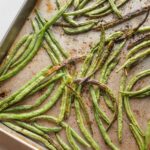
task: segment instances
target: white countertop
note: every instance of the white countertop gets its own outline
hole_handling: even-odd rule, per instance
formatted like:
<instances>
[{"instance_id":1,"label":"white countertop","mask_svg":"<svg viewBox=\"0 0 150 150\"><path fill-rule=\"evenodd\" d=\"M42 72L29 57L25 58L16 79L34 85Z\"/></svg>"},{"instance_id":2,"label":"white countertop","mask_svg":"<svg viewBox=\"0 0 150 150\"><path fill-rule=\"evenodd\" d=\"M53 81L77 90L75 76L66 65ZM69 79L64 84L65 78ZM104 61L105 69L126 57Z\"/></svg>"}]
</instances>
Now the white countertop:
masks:
<instances>
[{"instance_id":1,"label":"white countertop","mask_svg":"<svg viewBox=\"0 0 150 150\"><path fill-rule=\"evenodd\" d=\"M16 15L24 1L25 0L0 0L0 41L1 41L7 31L9 27Z\"/></svg>"}]
</instances>

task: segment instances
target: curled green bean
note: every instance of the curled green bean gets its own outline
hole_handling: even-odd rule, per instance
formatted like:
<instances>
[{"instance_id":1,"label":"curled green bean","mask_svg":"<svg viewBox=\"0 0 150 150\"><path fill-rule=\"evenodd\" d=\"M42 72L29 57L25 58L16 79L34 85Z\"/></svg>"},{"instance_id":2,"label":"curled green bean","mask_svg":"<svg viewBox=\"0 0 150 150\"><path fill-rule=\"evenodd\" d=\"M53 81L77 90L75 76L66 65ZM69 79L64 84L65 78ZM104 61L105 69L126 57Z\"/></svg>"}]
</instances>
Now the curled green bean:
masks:
<instances>
[{"instance_id":1,"label":"curled green bean","mask_svg":"<svg viewBox=\"0 0 150 150\"><path fill-rule=\"evenodd\" d=\"M137 120L136 120L134 115L131 109L129 102L129 98L128 96L124 96L124 104L127 115L130 121L136 128L136 129L141 136L143 136L143 132L138 123ZM139 73L135 76L129 81L128 85L125 90L130 91L136 82L140 79L150 75L150 70L147 70L143 71Z\"/></svg>"}]
</instances>

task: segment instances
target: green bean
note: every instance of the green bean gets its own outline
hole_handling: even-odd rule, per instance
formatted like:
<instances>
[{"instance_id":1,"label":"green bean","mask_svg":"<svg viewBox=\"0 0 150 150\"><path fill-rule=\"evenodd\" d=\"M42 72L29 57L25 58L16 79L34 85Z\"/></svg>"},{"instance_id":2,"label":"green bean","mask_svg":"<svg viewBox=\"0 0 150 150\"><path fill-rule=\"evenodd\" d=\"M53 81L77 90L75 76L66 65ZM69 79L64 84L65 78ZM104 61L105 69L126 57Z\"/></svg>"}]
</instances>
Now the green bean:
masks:
<instances>
[{"instance_id":1,"label":"green bean","mask_svg":"<svg viewBox=\"0 0 150 150\"><path fill-rule=\"evenodd\" d=\"M10 96L4 99L0 102L0 106L1 106L6 103L13 100L13 99L23 91L25 91L26 88L27 90L26 94L27 93L31 92L27 89L30 85L31 88L31 84L33 87L33 84L36 84L36 80L41 80L41 76L43 79L45 74L46 76L46 74L51 67L52 66L47 66L49 67L44 68L41 72L37 73L38 74L34 77L28 82L26 83L28 84L26 84L20 88L20 89Z\"/></svg>"},{"instance_id":2,"label":"green bean","mask_svg":"<svg viewBox=\"0 0 150 150\"><path fill-rule=\"evenodd\" d=\"M98 46L97 45L93 47L90 51L86 57L86 58L81 69L81 72L79 74L80 77L84 77L86 74L92 61L92 59L94 55L94 53L96 53L98 49Z\"/></svg>"},{"instance_id":3,"label":"green bean","mask_svg":"<svg viewBox=\"0 0 150 150\"><path fill-rule=\"evenodd\" d=\"M144 150L144 142L142 138L137 131L135 126L132 124L128 125L130 126L131 131L133 134L133 135L135 138L140 150Z\"/></svg>"},{"instance_id":4,"label":"green bean","mask_svg":"<svg viewBox=\"0 0 150 150\"><path fill-rule=\"evenodd\" d=\"M15 122L17 125L30 131L43 137L47 140L59 150L61 150L61 148L55 140L51 138L46 134L42 131L35 127L27 123L19 121L15 121Z\"/></svg>"},{"instance_id":5,"label":"green bean","mask_svg":"<svg viewBox=\"0 0 150 150\"><path fill-rule=\"evenodd\" d=\"M80 2L80 0L74 0L74 7L77 8Z\"/></svg>"},{"instance_id":6,"label":"green bean","mask_svg":"<svg viewBox=\"0 0 150 150\"><path fill-rule=\"evenodd\" d=\"M39 31L39 29L36 23L34 22L36 21L31 20L31 24L33 29L35 33Z\"/></svg>"},{"instance_id":7,"label":"green bean","mask_svg":"<svg viewBox=\"0 0 150 150\"><path fill-rule=\"evenodd\" d=\"M104 138L105 143L113 150L119 150L112 142L108 134L107 133L107 132L104 127L100 119L99 118L97 113L95 111L94 115L95 113L95 119L97 123L99 129L101 133L103 138Z\"/></svg>"},{"instance_id":8,"label":"green bean","mask_svg":"<svg viewBox=\"0 0 150 150\"><path fill-rule=\"evenodd\" d=\"M40 115L46 112L52 107L53 107L53 106L57 101L60 96L61 96L65 86L69 81L69 78L67 81L62 83L57 90L57 91L53 97L52 97L50 101L41 108L37 110L35 110L31 112L19 114L7 113L9 114L5 113L1 113L0 116L0 120L14 119L19 120L23 120L28 119L34 117L38 115Z\"/></svg>"},{"instance_id":9,"label":"green bean","mask_svg":"<svg viewBox=\"0 0 150 150\"><path fill-rule=\"evenodd\" d=\"M127 49L129 50L133 48L133 47L137 47L136 46L144 41L150 40L150 34L145 34L147 35L142 35L144 36L140 37L137 39L129 43Z\"/></svg>"},{"instance_id":10,"label":"green bean","mask_svg":"<svg viewBox=\"0 0 150 150\"><path fill-rule=\"evenodd\" d=\"M89 69L87 74L91 74L94 70L96 67L99 60L99 58L103 56L105 52L103 52L105 44L105 33L104 29L102 29L100 41L98 46L97 53L95 53L95 58L93 58L93 61L91 63L91 67Z\"/></svg>"},{"instance_id":11,"label":"green bean","mask_svg":"<svg viewBox=\"0 0 150 150\"><path fill-rule=\"evenodd\" d=\"M10 66L12 60L16 53L20 48L21 46L22 48L22 46L26 41L28 39L29 35L26 35L24 36L17 42L15 46L9 53L4 61L0 67L0 75L2 75L3 71Z\"/></svg>"},{"instance_id":12,"label":"green bean","mask_svg":"<svg viewBox=\"0 0 150 150\"><path fill-rule=\"evenodd\" d=\"M67 86L64 90L64 94L63 95L61 104L60 111L58 118L58 123L62 122L64 120L66 108L67 101L67 97L68 91Z\"/></svg>"},{"instance_id":13,"label":"green bean","mask_svg":"<svg viewBox=\"0 0 150 150\"><path fill-rule=\"evenodd\" d=\"M56 57L58 61L62 61L63 58L60 56L60 53L57 47L52 40L49 35L47 31L45 34L45 38L46 42L51 49L55 55L55 57ZM41 22L39 22L39 19L38 21L36 17L37 22L39 26L39 28L42 28L43 26Z\"/></svg>"},{"instance_id":14,"label":"green bean","mask_svg":"<svg viewBox=\"0 0 150 150\"><path fill-rule=\"evenodd\" d=\"M47 32L53 42L57 47L61 53L65 58L68 58L68 54L67 54L59 43L56 39L52 31L51 30L50 28ZM36 14L38 18L38 21L42 22L40 23L44 25L45 22L46 24L46 22L39 13L40 12L36 11Z\"/></svg>"},{"instance_id":15,"label":"green bean","mask_svg":"<svg viewBox=\"0 0 150 150\"><path fill-rule=\"evenodd\" d=\"M87 3L91 1L92 0L82 0L79 4L77 8L78 9L82 9Z\"/></svg>"},{"instance_id":16,"label":"green bean","mask_svg":"<svg viewBox=\"0 0 150 150\"><path fill-rule=\"evenodd\" d=\"M150 96L150 91L146 92L136 96L136 98L143 98L149 96Z\"/></svg>"},{"instance_id":17,"label":"green bean","mask_svg":"<svg viewBox=\"0 0 150 150\"><path fill-rule=\"evenodd\" d=\"M0 102L0 106L5 103L5 102L10 101L16 97L20 92L26 88L32 83L36 80L42 75L45 74L48 70L49 68L50 70L50 66L47 67L43 69L43 70L38 73L29 81L17 91L10 96L5 98L1 101Z\"/></svg>"},{"instance_id":18,"label":"green bean","mask_svg":"<svg viewBox=\"0 0 150 150\"><path fill-rule=\"evenodd\" d=\"M83 110L83 113L85 117L85 119L89 128L91 132L92 133L93 133L91 125L91 121L89 115L87 107L83 99L80 95L80 92L82 87L78 87L77 92L73 89L74 88L69 87L74 95L75 97L78 101L80 105L82 110Z\"/></svg>"},{"instance_id":19,"label":"green bean","mask_svg":"<svg viewBox=\"0 0 150 150\"><path fill-rule=\"evenodd\" d=\"M124 98L122 94L120 93L119 92L118 99L118 139L120 143L122 142L122 138L123 126L123 102ZM125 88L126 78L124 74L124 73L123 71L122 76L120 82L120 90L124 90Z\"/></svg>"},{"instance_id":20,"label":"green bean","mask_svg":"<svg viewBox=\"0 0 150 150\"><path fill-rule=\"evenodd\" d=\"M114 4L114 0L108 0L111 7L115 14L120 18L122 18L121 12L119 11L115 3Z\"/></svg>"},{"instance_id":21,"label":"green bean","mask_svg":"<svg viewBox=\"0 0 150 150\"><path fill-rule=\"evenodd\" d=\"M77 99L75 99L75 110L76 112L77 122L79 126L81 131L84 135L87 140L91 145L93 149L98 150L100 150L100 147L99 146L92 137L89 133L87 129L85 128L82 116L81 117L80 107L79 103Z\"/></svg>"},{"instance_id":22,"label":"green bean","mask_svg":"<svg viewBox=\"0 0 150 150\"><path fill-rule=\"evenodd\" d=\"M80 15L88 12L98 7L104 3L105 1L106 0L102 0L97 2L93 5L91 5L85 8L76 10L76 11L65 13L63 14L66 16L70 16L74 15L72 16L76 15Z\"/></svg>"},{"instance_id":23,"label":"green bean","mask_svg":"<svg viewBox=\"0 0 150 150\"><path fill-rule=\"evenodd\" d=\"M69 16L65 16L63 13L63 18L66 22L72 26L78 26L78 23L74 20L75 19ZM57 1L57 6L59 10L61 7L60 1ZM75 2L75 1L74 0L74 2Z\"/></svg>"},{"instance_id":24,"label":"green bean","mask_svg":"<svg viewBox=\"0 0 150 150\"><path fill-rule=\"evenodd\" d=\"M137 31L137 33L141 33L150 32L150 26L143 26L145 27L140 27Z\"/></svg>"},{"instance_id":25,"label":"green bean","mask_svg":"<svg viewBox=\"0 0 150 150\"><path fill-rule=\"evenodd\" d=\"M27 123L19 121L15 121L15 122L17 125L30 131L43 137L47 140L53 145L55 145L53 146L60 150L63 150L61 148L54 139L50 138L49 136L39 129Z\"/></svg>"},{"instance_id":26,"label":"green bean","mask_svg":"<svg viewBox=\"0 0 150 150\"><path fill-rule=\"evenodd\" d=\"M115 40L123 36L124 34L125 33L121 31L117 31L115 32L114 32L111 34L106 38L106 42L114 41Z\"/></svg>"},{"instance_id":27,"label":"green bean","mask_svg":"<svg viewBox=\"0 0 150 150\"><path fill-rule=\"evenodd\" d=\"M98 8L86 14L87 15L92 18L95 18L102 17L109 14L114 10L110 9L110 5L106 6L104 6L100 8ZM118 4L116 4L117 9L118 8L125 4L128 0L124 0L122 1Z\"/></svg>"},{"instance_id":28,"label":"green bean","mask_svg":"<svg viewBox=\"0 0 150 150\"><path fill-rule=\"evenodd\" d=\"M109 65L107 69L104 77L103 80L104 83L107 83L108 77L109 79L110 73L113 71L111 70L115 70L114 69L119 62L119 58L118 60L116 60Z\"/></svg>"},{"instance_id":29,"label":"green bean","mask_svg":"<svg viewBox=\"0 0 150 150\"><path fill-rule=\"evenodd\" d=\"M102 69L102 70L100 78L100 82L102 82L103 78L103 76L105 76L106 71L109 66L114 60L114 58L115 60L117 56L118 56L125 45L126 41L123 41L117 48L117 49L112 52L108 58L108 59L105 63ZM102 79L101 77L102 75Z\"/></svg>"},{"instance_id":30,"label":"green bean","mask_svg":"<svg viewBox=\"0 0 150 150\"><path fill-rule=\"evenodd\" d=\"M73 81L77 83L82 83L83 80L84 80L84 82L88 83L86 84L96 85L102 90L106 92L109 96L114 104L115 112L112 120L107 129L108 130L116 119L117 111L117 101L111 89L105 84L101 83L96 80L88 80L80 79L76 79L78 80Z\"/></svg>"},{"instance_id":31,"label":"green bean","mask_svg":"<svg viewBox=\"0 0 150 150\"><path fill-rule=\"evenodd\" d=\"M34 126L45 133L51 133L55 132L56 133L62 130L62 128L60 127L47 127L40 125L36 123L34 123Z\"/></svg>"},{"instance_id":32,"label":"green bean","mask_svg":"<svg viewBox=\"0 0 150 150\"><path fill-rule=\"evenodd\" d=\"M28 63L34 56L37 52L39 48L40 47L43 40L44 35L46 30L59 19L64 12L70 5L72 2L72 0L68 2L67 3L67 4L62 7L57 13L57 14L50 19L37 34L35 39L37 39L34 47L32 51L25 60L21 62L18 66L6 74L0 77L0 82L5 80L15 75L27 65Z\"/></svg>"},{"instance_id":33,"label":"green bean","mask_svg":"<svg viewBox=\"0 0 150 150\"><path fill-rule=\"evenodd\" d=\"M44 88L58 80L62 78L65 74L63 73L60 73L56 74L57 75L51 77L50 75L49 79L48 77L46 78L47 80L44 81L44 80L34 89L27 95L30 96L34 94L38 91Z\"/></svg>"},{"instance_id":34,"label":"green bean","mask_svg":"<svg viewBox=\"0 0 150 150\"><path fill-rule=\"evenodd\" d=\"M102 93L103 95L104 100L108 108L113 112L115 111L114 108L114 106L110 98L107 94L108 93Z\"/></svg>"},{"instance_id":35,"label":"green bean","mask_svg":"<svg viewBox=\"0 0 150 150\"><path fill-rule=\"evenodd\" d=\"M105 6L95 9L86 13L87 16L89 16L97 14L102 13L110 9L110 5L105 5Z\"/></svg>"},{"instance_id":36,"label":"green bean","mask_svg":"<svg viewBox=\"0 0 150 150\"><path fill-rule=\"evenodd\" d=\"M97 60L97 64L94 64L95 67L93 71L91 72L90 73L87 77L84 78L82 82L86 81L87 80L92 76L98 71L100 70L98 69L102 69L101 68L104 64L106 60L110 53L110 50L111 52L113 45L114 47L114 42L112 41L110 41L107 46L107 47L103 53L101 57L102 57L98 62Z\"/></svg>"},{"instance_id":37,"label":"green bean","mask_svg":"<svg viewBox=\"0 0 150 150\"><path fill-rule=\"evenodd\" d=\"M41 105L50 95L54 87L54 84L50 84L50 85L44 94L36 100L35 104L31 105L16 106L16 107L6 109L5 112L16 112L29 110L34 109Z\"/></svg>"},{"instance_id":38,"label":"green bean","mask_svg":"<svg viewBox=\"0 0 150 150\"><path fill-rule=\"evenodd\" d=\"M68 92L68 96L66 106L65 115L65 119L68 119L71 113L71 105L73 96L71 92L70 93L70 89Z\"/></svg>"},{"instance_id":39,"label":"green bean","mask_svg":"<svg viewBox=\"0 0 150 150\"><path fill-rule=\"evenodd\" d=\"M57 139L60 145L62 146L64 150L71 150L71 148L62 140L58 134L56 134Z\"/></svg>"},{"instance_id":40,"label":"green bean","mask_svg":"<svg viewBox=\"0 0 150 150\"><path fill-rule=\"evenodd\" d=\"M32 51L37 41L36 38L37 35L35 33L32 38L31 44L29 46L20 58L15 62L11 65L11 68L13 68L20 64L22 61L23 63L23 59L24 61L29 55Z\"/></svg>"},{"instance_id":41,"label":"green bean","mask_svg":"<svg viewBox=\"0 0 150 150\"><path fill-rule=\"evenodd\" d=\"M145 13L148 12L149 8L149 6L145 6L147 7L144 7L139 10L137 10L133 12L126 15L121 19L116 20L108 22L104 24L103 25L105 29L108 29L120 24L124 22L128 21L133 18L140 15ZM96 30L101 30L101 24L96 26L93 28ZM131 30L132 33L134 30L129 29ZM147 30L146 28L145 30ZM147 15L146 16L147 18Z\"/></svg>"},{"instance_id":42,"label":"green bean","mask_svg":"<svg viewBox=\"0 0 150 150\"><path fill-rule=\"evenodd\" d=\"M29 62L34 56L37 52L41 44L43 38L44 32L39 35L37 40L36 41L35 45L33 49L26 59L24 60L19 64L18 65L18 66L13 69L6 74L0 77L0 82L1 82L15 75L26 66Z\"/></svg>"},{"instance_id":43,"label":"green bean","mask_svg":"<svg viewBox=\"0 0 150 150\"><path fill-rule=\"evenodd\" d=\"M91 85L90 88L90 92L92 96L92 98L93 104L99 116L101 116L104 121L108 124L110 124L110 121L106 114L103 112L97 102L96 94L94 89Z\"/></svg>"},{"instance_id":44,"label":"green bean","mask_svg":"<svg viewBox=\"0 0 150 150\"><path fill-rule=\"evenodd\" d=\"M38 116L31 119L31 121L33 121L37 120L42 119L54 122L55 123L57 123L57 118L51 116L41 115L42 116ZM82 138L71 128L72 134L78 141L79 142L85 146L88 147L90 147L90 145ZM66 122L61 122L60 125L64 128L66 129L68 125L69 124L64 123Z\"/></svg>"},{"instance_id":45,"label":"green bean","mask_svg":"<svg viewBox=\"0 0 150 150\"><path fill-rule=\"evenodd\" d=\"M48 149L52 150L56 150L56 148L47 141L47 140L40 136L36 134L25 129L20 127L8 122L4 122L5 125L14 130L24 135L36 140L39 141L45 145Z\"/></svg>"},{"instance_id":46,"label":"green bean","mask_svg":"<svg viewBox=\"0 0 150 150\"><path fill-rule=\"evenodd\" d=\"M148 121L147 127L145 135L145 148L148 149L150 145L150 121Z\"/></svg>"},{"instance_id":47,"label":"green bean","mask_svg":"<svg viewBox=\"0 0 150 150\"><path fill-rule=\"evenodd\" d=\"M70 127L68 126L66 129L67 136L68 142L69 140L70 146L71 146L73 150L80 150L80 149L75 142L72 135Z\"/></svg>"},{"instance_id":48,"label":"green bean","mask_svg":"<svg viewBox=\"0 0 150 150\"><path fill-rule=\"evenodd\" d=\"M128 60L130 58L139 51L143 48L145 48L149 46L150 44L150 40L146 41L144 41L130 50L127 55Z\"/></svg>"},{"instance_id":49,"label":"green bean","mask_svg":"<svg viewBox=\"0 0 150 150\"><path fill-rule=\"evenodd\" d=\"M36 80L34 81L36 82L34 82L25 89L19 93L18 92L18 96L17 94L16 96L13 100L5 102L4 100L5 103L2 105L1 104L0 111L4 110L9 107L21 101L27 94L41 82L45 77L46 76L41 76Z\"/></svg>"},{"instance_id":50,"label":"green bean","mask_svg":"<svg viewBox=\"0 0 150 150\"><path fill-rule=\"evenodd\" d=\"M144 88L137 91L131 91L133 92L127 91L122 91L120 92L124 95L128 95L126 96L132 97L145 93L150 91L150 86L146 86L148 87L144 87Z\"/></svg>"},{"instance_id":51,"label":"green bean","mask_svg":"<svg viewBox=\"0 0 150 150\"><path fill-rule=\"evenodd\" d=\"M72 35L86 32L90 30L91 28L92 30L92 27L96 24L92 22L93 23L90 23L86 25L74 28L66 28L68 27L63 28L65 33Z\"/></svg>"},{"instance_id":52,"label":"green bean","mask_svg":"<svg viewBox=\"0 0 150 150\"><path fill-rule=\"evenodd\" d=\"M136 120L134 115L131 109L129 102L129 98L128 96L124 96L124 104L127 115L130 121L136 128L139 133L139 134L143 136L143 132L141 128L139 126L137 120ZM140 79L150 75L150 70L147 70L143 71L139 73L135 76L129 81L128 85L125 90L130 91L135 83Z\"/></svg>"},{"instance_id":53,"label":"green bean","mask_svg":"<svg viewBox=\"0 0 150 150\"><path fill-rule=\"evenodd\" d=\"M128 68L136 62L140 60L138 59L142 59L150 55L150 49L148 49L143 52L141 52L130 58L117 70L117 72L124 68Z\"/></svg>"},{"instance_id":54,"label":"green bean","mask_svg":"<svg viewBox=\"0 0 150 150\"><path fill-rule=\"evenodd\" d=\"M70 0L70 1L66 3L63 7L62 6L58 12L57 10L57 14L55 16L51 17L51 19L47 22L46 23L43 28L42 28L40 32L46 31L49 27L55 23L62 15L71 4L72 2L72 0Z\"/></svg>"},{"instance_id":55,"label":"green bean","mask_svg":"<svg viewBox=\"0 0 150 150\"><path fill-rule=\"evenodd\" d=\"M25 50L26 52L26 48L27 50L31 42L32 38L33 35L30 35L27 40L23 46L24 47L17 52L12 60L12 62L11 69L12 67L12 66L19 58L24 52Z\"/></svg>"}]
</instances>

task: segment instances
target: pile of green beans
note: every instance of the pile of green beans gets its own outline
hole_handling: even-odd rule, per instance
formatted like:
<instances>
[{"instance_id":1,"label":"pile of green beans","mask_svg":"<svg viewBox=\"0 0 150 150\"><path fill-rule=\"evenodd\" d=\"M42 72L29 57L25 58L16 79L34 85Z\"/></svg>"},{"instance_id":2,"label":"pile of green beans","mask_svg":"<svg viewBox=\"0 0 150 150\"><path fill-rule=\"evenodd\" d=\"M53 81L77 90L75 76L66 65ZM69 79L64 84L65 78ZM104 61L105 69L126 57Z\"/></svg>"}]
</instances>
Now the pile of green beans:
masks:
<instances>
[{"instance_id":1,"label":"pile of green beans","mask_svg":"<svg viewBox=\"0 0 150 150\"><path fill-rule=\"evenodd\" d=\"M150 85L142 86L139 90L134 90L135 84L142 79L150 76L150 71L149 69L133 74L131 78L128 76L137 63L142 63L142 60L150 56L150 38L149 34L145 35L145 33L150 32L150 26L142 26L148 16L148 12L143 22L136 28L132 28L116 31L106 36L106 30L144 13L150 10L149 6L125 15L118 9L125 4L129 0L123 0L119 2L115 0L98 0L94 1L90 0L69 0L63 5L60 0L56 0L58 11L47 21L36 8L35 13L35 17L30 21L33 29L31 33L22 37L8 53L0 66L0 84L19 73L34 57L42 46L50 58L51 64L44 68L25 84L9 96L5 97L0 100L0 120L3 124L16 131L42 144L50 150L81 150L80 144L86 149L101 150L101 146L95 137L95 133L93 129L93 124L95 123L106 145L113 150L119 150L119 146L111 140L111 136L109 136L109 130L117 119L117 128L118 144L124 143L123 133L124 125L124 120L123 113L126 113L129 121L127 123L132 134L140 150L148 150L150 143L150 123L148 122L146 131L139 125L138 121L133 112L130 103L132 98L141 99L150 96ZM63 26L64 33L72 35L84 33L91 30L100 31L100 39L90 50L85 56L70 57L69 52L64 49L53 32L53 28L57 25ZM110 76L114 70L120 78L117 94L109 85ZM111 14L112 11L118 18L117 20L101 25L98 18ZM72 110L75 114L76 120L79 129L78 132L71 126L68 120L72 117ZM35 94L42 91L42 94L37 98L33 104L27 105L21 103L25 102ZM58 101L60 101L60 105L55 116L47 115L48 111L55 107ZM138 36L140 34L144 34L144 36L138 40L131 43L126 47L129 40L134 36ZM80 70L78 72L75 65L83 58ZM121 63L122 55L125 55L125 60L118 70L117 65ZM45 125L40 122L42 120L49 121L53 125ZM101 99L104 100L106 107L101 106ZM78 20L84 16L86 20L82 22ZM88 103L93 104L89 112ZM70 69L74 64L74 74ZM127 49L127 54L123 53L124 49ZM104 110L108 109L110 115ZM88 98L84 97L85 91ZM61 131L65 134L62 138ZM63 140L65 135L67 141ZM52 134L56 138L51 138ZM93 115L91 119L91 111ZM63 20L59 21L60 17Z\"/></svg>"}]
</instances>

